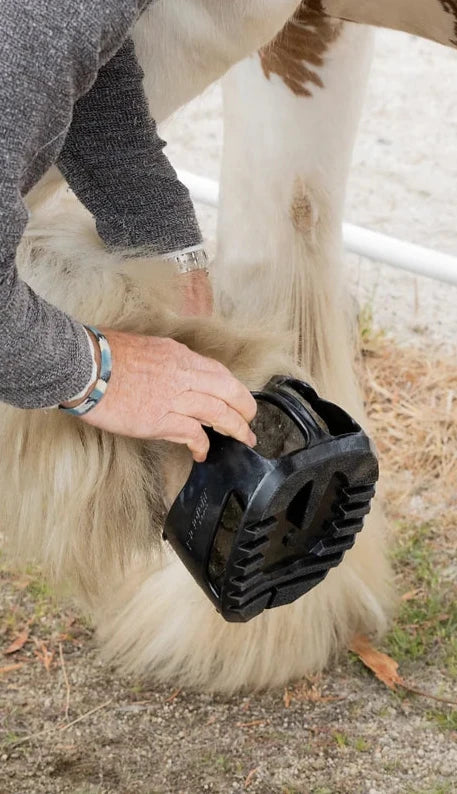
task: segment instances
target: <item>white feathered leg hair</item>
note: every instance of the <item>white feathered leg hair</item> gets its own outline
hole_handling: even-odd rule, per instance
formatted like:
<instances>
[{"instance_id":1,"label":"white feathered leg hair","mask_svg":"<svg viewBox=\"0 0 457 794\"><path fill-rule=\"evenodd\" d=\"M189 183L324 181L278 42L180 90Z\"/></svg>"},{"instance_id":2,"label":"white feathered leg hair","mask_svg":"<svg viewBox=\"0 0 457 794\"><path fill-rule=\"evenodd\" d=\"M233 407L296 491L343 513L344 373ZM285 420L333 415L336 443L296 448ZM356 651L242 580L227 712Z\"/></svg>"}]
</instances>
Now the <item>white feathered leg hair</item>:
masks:
<instances>
[{"instance_id":1,"label":"white feathered leg hair","mask_svg":"<svg viewBox=\"0 0 457 794\"><path fill-rule=\"evenodd\" d=\"M180 448L111 437L71 418L54 413L22 412L2 405L0 427L0 489L3 497L0 527L22 559L37 558L59 583L65 585L94 615L105 654L126 669L191 686L222 691L273 686L323 668L355 631L383 632L392 599L380 523L373 519L339 568L331 572L322 585L293 605L265 613L247 625L225 624L180 563L164 549L160 539L165 503L172 499L189 470L189 456ZM263 296L264 315L276 327L277 319L266 299L272 294L271 279L277 285L279 263L300 291L290 295L302 308L306 332L299 342L304 363L298 372L357 414L360 408L352 372L348 329L342 317L338 271L340 259L338 227L340 203L335 201L335 223L322 223L333 219L333 205L317 170L311 183L305 168L294 174L291 193L279 178L281 167L289 173L290 147L277 145L273 162L265 145L264 184L260 176L264 141L248 137L248 149L258 163L251 181L238 192L233 182L232 200L246 203L247 218L252 214L252 242L242 263L246 270L246 281L235 269L248 238L233 213L222 220L222 257L227 283L245 284L246 306L255 295ZM240 330L240 315L233 301L234 321L180 321L174 313L171 286L157 263L118 259L104 252L88 214L69 197L52 195L46 204L36 192L34 220L20 253L22 275L37 291L82 320L140 332L173 335L200 352L221 359L252 388L261 386L276 371L297 371L279 339ZM260 93L245 120L250 125L271 101L276 120L288 109L278 84L265 82L265 94ZM307 206L307 184L313 184L312 196L327 197L319 206L319 221L304 235L299 208ZM337 171L351 141L348 133L340 152L334 151L327 164ZM256 58L243 65L247 79L259 77ZM306 109L297 104L288 124L306 119ZM290 226L291 197L298 196L294 221L299 229ZM249 277L265 261L262 282ZM230 234L236 253L228 255ZM348 366L339 365L336 342L342 359ZM238 136L240 161L245 154ZM265 325L256 313L258 328ZM338 198L344 187L337 184ZM237 133L229 126L227 136Z\"/></svg>"}]
</instances>

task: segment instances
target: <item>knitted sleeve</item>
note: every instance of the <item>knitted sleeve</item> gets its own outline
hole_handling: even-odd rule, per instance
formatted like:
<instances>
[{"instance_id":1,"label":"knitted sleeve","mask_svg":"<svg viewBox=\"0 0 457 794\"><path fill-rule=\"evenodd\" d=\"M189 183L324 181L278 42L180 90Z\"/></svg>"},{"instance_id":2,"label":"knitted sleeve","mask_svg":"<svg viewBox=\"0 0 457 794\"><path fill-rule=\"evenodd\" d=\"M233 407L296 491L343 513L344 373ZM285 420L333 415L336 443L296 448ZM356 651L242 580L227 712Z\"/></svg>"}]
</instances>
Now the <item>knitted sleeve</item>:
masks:
<instances>
[{"instance_id":1,"label":"knitted sleeve","mask_svg":"<svg viewBox=\"0 0 457 794\"><path fill-rule=\"evenodd\" d=\"M153 122L147 116L140 71L129 41L117 57L140 11L148 4L146 0L1 0L0 29L0 250L0 400L22 408L40 408L68 400L83 389L90 379L92 361L87 337L81 324L36 294L18 275L14 257L29 217L22 198L57 160L88 208L93 211L101 234L110 245L150 244L156 250L169 250L193 243L198 235L187 195L164 156ZM141 204L137 221L132 191L138 188L139 161L143 158L147 159L140 188ZM109 181L107 173L119 157L122 161L116 179ZM170 221L157 222L159 203L164 198L163 218L170 213ZM189 223L178 224L181 211ZM157 187L149 187L148 179L157 180ZM100 101L100 122L94 106ZM113 90L120 100L107 97ZM102 148L99 135L106 140ZM145 206L150 199L152 210Z\"/></svg>"},{"instance_id":2,"label":"knitted sleeve","mask_svg":"<svg viewBox=\"0 0 457 794\"><path fill-rule=\"evenodd\" d=\"M75 193L95 217L98 232L108 246L124 248L144 246L154 253L166 253L201 243L201 234L187 189L180 183L174 170L163 152L164 143L158 135L155 123L150 116L143 88L143 73L137 61L132 40L128 39L114 57L101 69L91 90L76 103L72 122L57 164Z\"/></svg>"}]
</instances>

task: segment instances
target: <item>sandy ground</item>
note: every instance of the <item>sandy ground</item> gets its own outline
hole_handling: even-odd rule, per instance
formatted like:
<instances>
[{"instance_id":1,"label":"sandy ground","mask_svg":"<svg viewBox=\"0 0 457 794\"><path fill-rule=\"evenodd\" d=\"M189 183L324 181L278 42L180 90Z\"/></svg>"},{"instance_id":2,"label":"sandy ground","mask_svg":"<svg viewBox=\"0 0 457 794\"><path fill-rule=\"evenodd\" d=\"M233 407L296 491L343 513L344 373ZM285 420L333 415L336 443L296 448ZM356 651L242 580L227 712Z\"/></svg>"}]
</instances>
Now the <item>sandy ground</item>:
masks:
<instances>
[{"instance_id":1,"label":"sandy ground","mask_svg":"<svg viewBox=\"0 0 457 794\"><path fill-rule=\"evenodd\" d=\"M226 698L175 691L174 687L148 687L130 679L122 679L99 663L90 630L74 613L57 609L46 587L32 571L25 575L2 570L1 579L0 645L4 650L29 620L31 636L20 652L1 658L0 666L20 665L0 675L0 794L191 794L251 791L260 794L446 794L457 791L457 707L403 692L391 693L350 655L319 681L309 682L291 691ZM346 214L347 220L445 251L457 254L457 54L413 38L381 33L352 173ZM395 552L401 594L419 587L418 603L406 601L398 623L383 647L400 661L403 675L421 689L457 702L457 620L455 606L455 529L421 525L406 521L404 546ZM455 341L457 289L401 274L347 256L348 270L355 294L372 308L375 322L403 340L420 342L432 356ZM175 118L166 131L175 165L217 178L221 131L219 91L217 86ZM208 237L214 236L215 213L206 209L200 213Z\"/></svg>"}]
</instances>

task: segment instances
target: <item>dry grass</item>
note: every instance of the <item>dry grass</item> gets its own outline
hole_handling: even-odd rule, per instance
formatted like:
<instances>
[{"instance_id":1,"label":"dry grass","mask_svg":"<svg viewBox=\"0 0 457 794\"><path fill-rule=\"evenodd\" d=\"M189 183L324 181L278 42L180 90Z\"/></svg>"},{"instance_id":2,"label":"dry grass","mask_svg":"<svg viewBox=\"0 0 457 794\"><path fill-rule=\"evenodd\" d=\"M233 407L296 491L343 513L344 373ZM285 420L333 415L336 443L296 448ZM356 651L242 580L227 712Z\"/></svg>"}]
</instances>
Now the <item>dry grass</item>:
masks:
<instances>
[{"instance_id":1,"label":"dry grass","mask_svg":"<svg viewBox=\"0 0 457 794\"><path fill-rule=\"evenodd\" d=\"M457 368L455 359L437 355L425 356L423 351L397 346L393 341L378 336L365 344L360 364L372 434L376 442L380 458L384 484L384 495L389 511L400 516L420 512L423 519L439 518L449 527L457 522Z\"/></svg>"},{"instance_id":2,"label":"dry grass","mask_svg":"<svg viewBox=\"0 0 457 794\"><path fill-rule=\"evenodd\" d=\"M397 586L401 599L395 622L382 648L401 664L402 673L414 681L421 665L435 671L424 689L432 692L438 669L446 681L445 689L450 692L457 675L457 584L455 562L457 515L457 369L454 358L442 356L433 347L426 351L399 346L391 340L371 332L363 337L363 350L360 366L372 435L376 442L380 458L382 496L389 519L392 542L392 554Z\"/></svg>"}]
</instances>

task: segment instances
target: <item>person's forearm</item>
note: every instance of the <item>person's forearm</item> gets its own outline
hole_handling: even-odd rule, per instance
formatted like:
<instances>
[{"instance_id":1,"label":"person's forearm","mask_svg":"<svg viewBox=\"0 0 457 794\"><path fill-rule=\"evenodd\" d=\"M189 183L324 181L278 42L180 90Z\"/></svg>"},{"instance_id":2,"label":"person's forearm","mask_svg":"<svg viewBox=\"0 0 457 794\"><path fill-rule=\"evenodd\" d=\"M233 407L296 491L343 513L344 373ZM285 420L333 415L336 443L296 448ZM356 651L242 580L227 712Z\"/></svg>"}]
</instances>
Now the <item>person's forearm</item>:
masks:
<instances>
[{"instance_id":1,"label":"person's forearm","mask_svg":"<svg viewBox=\"0 0 457 794\"><path fill-rule=\"evenodd\" d=\"M88 340L81 325L39 297L19 278L15 263L16 250L24 231L28 216L22 198L56 160L71 122L74 102L92 87L101 66L117 51L142 7L148 3L143 0L40 0L1 0L0 27L0 106L2 110L0 118L0 400L25 408L44 407L69 399L83 389L90 378L92 362Z\"/></svg>"},{"instance_id":2,"label":"person's forearm","mask_svg":"<svg viewBox=\"0 0 457 794\"><path fill-rule=\"evenodd\" d=\"M0 283L0 400L22 408L37 408L53 406L76 395L90 380L92 369L92 359L90 347L83 326L37 295L15 274L10 278L3 279Z\"/></svg>"},{"instance_id":3,"label":"person's forearm","mask_svg":"<svg viewBox=\"0 0 457 794\"><path fill-rule=\"evenodd\" d=\"M143 86L143 73L137 62L132 41L128 39L113 59L103 67L90 91L75 104L72 123L58 161L58 165L74 192L95 217L98 232L108 246L125 249L142 247L153 253L162 254L175 251L201 243L202 238L188 190L178 179L176 173L163 152L164 143L158 135L155 123L150 117Z\"/></svg>"}]
</instances>

